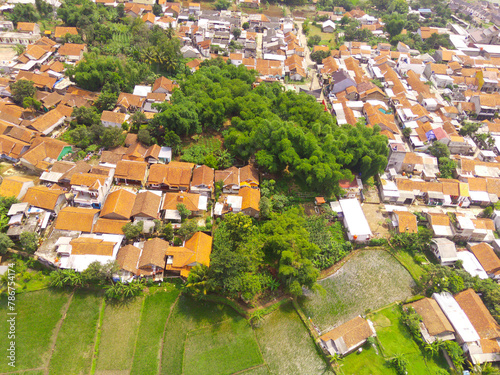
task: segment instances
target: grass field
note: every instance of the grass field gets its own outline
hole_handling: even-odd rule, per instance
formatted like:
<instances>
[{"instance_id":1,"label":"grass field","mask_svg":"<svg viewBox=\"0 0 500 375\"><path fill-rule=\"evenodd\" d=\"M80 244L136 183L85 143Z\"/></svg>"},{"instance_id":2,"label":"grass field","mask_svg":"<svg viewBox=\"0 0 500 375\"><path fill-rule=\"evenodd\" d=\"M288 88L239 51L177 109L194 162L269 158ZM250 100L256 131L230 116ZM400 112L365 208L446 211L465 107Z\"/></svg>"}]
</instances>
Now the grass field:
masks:
<instances>
[{"instance_id":1,"label":"grass field","mask_svg":"<svg viewBox=\"0 0 500 375\"><path fill-rule=\"evenodd\" d=\"M106 304L102 326L96 369L96 374L106 374L106 371L129 371L132 365L132 361L134 356L134 350L141 314L140 315L144 297L136 297L135 299L122 303Z\"/></svg>"},{"instance_id":2,"label":"grass field","mask_svg":"<svg viewBox=\"0 0 500 375\"><path fill-rule=\"evenodd\" d=\"M173 284L167 284L167 286L152 294L147 296L145 301L136 346L141 350L136 350L131 371L131 375L138 374L158 374L161 348L161 343L163 339L163 332L172 306L180 292L179 288Z\"/></svg>"},{"instance_id":3,"label":"grass field","mask_svg":"<svg viewBox=\"0 0 500 375\"><path fill-rule=\"evenodd\" d=\"M322 32L322 30L320 26L315 26L311 24L310 26L310 30L308 36L309 37L316 35L318 35L321 37L321 41L318 45L326 45L333 49L335 48L335 38L334 33L326 33Z\"/></svg>"},{"instance_id":4,"label":"grass field","mask_svg":"<svg viewBox=\"0 0 500 375\"><path fill-rule=\"evenodd\" d=\"M338 271L333 275L319 282L324 289L325 293L317 292L299 300L306 315L311 318L321 331L330 329L360 314L364 314L368 310L375 310L395 301L403 300L411 295L414 282L411 276L403 266L387 252L382 250L371 250L360 252L352 258Z\"/></svg>"},{"instance_id":5,"label":"grass field","mask_svg":"<svg viewBox=\"0 0 500 375\"><path fill-rule=\"evenodd\" d=\"M56 346L49 365L50 374L74 374L76 375L89 373L91 366L96 330L102 298L92 291L84 291L80 290L75 292L60 330L57 337ZM67 358L71 358L70 362Z\"/></svg>"},{"instance_id":6,"label":"grass field","mask_svg":"<svg viewBox=\"0 0 500 375\"><path fill-rule=\"evenodd\" d=\"M397 306L393 305L374 314L369 317L374 323L378 338L384 354L387 357L391 357L397 354L403 354L411 364L411 369L417 374L433 374L441 368L447 369L448 367L444 358L440 357L436 359L425 356L420 348L413 339L404 325L400 321L401 314Z\"/></svg>"},{"instance_id":7,"label":"grass field","mask_svg":"<svg viewBox=\"0 0 500 375\"><path fill-rule=\"evenodd\" d=\"M236 319L237 315L235 311L226 306L202 301L197 301L181 295L172 313L165 332L165 338L162 357L161 369L161 374L182 374L185 343L189 331L209 326L231 318Z\"/></svg>"},{"instance_id":8,"label":"grass field","mask_svg":"<svg viewBox=\"0 0 500 375\"><path fill-rule=\"evenodd\" d=\"M23 293L16 296L16 335L15 339L16 345L16 371L27 369L32 369L42 367L49 357L49 353L51 348L51 341L56 325L61 318L64 305L68 302L69 293L60 291L43 290L37 292ZM0 310L5 314L2 318L3 323L0 326L0 346L5 352L8 347L8 343L11 341L8 337L8 325L6 322L7 300L4 296L0 301ZM9 367L5 359L0 362L0 372L12 371L13 367Z\"/></svg>"},{"instance_id":9,"label":"grass field","mask_svg":"<svg viewBox=\"0 0 500 375\"><path fill-rule=\"evenodd\" d=\"M189 332L186 341L184 353L184 369L183 374L188 375L209 375L213 374L228 375L249 368L263 364L263 359L261 354L252 329L244 318L238 316L238 318L218 323L212 326Z\"/></svg>"},{"instance_id":10,"label":"grass field","mask_svg":"<svg viewBox=\"0 0 500 375\"><path fill-rule=\"evenodd\" d=\"M306 375L331 374L329 368L319 353L313 341L293 307L291 302L283 305L277 310L265 318L260 327L255 329L256 336L261 348L264 359L268 366L271 374L297 374Z\"/></svg>"},{"instance_id":11,"label":"grass field","mask_svg":"<svg viewBox=\"0 0 500 375\"><path fill-rule=\"evenodd\" d=\"M402 354L408 361L410 374L425 374L432 375L437 373L441 370L448 370L448 367L443 357L433 358L425 355L409 334L405 326L401 323L399 310L396 305L392 305L378 312L369 315L369 319L373 321L377 334L379 344L378 346L378 355L374 348L368 345L364 345L362 353L352 353L340 362L342 371L346 375L367 375L371 374L392 375L396 374L395 370L387 365L386 360L398 354Z\"/></svg>"}]
</instances>

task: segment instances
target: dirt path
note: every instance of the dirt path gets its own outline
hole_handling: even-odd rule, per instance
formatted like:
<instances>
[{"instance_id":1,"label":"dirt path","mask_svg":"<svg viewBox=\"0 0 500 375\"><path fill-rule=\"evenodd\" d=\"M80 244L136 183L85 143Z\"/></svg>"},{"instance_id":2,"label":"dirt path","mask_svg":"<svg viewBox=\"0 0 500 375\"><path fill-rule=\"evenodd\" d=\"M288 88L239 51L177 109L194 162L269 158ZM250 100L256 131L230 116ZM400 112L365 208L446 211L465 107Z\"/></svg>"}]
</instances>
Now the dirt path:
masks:
<instances>
[{"instance_id":1,"label":"dirt path","mask_svg":"<svg viewBox=\"0 0 500 375\"><path fill-rule=\"evenodd\" d=\"M46 364L44 368L44 373L45 375L49 375L49 369L50 361L54 352L56 345L57 338L62 325L66 317L67 312L71 303L74 293L75 292L72 292L66 304L64 305L63 310L62 317L57 324L54 332L51 339L52 343L51 345L50 354L46 362Z\"/></svg>"},{"instance_id":2,"label":"dirt path","mask_svg":"<svg viewBox=\"0 0 500 375\"><path fill-rule=\"evenodd\" d=\"M165 332L170 318L173 311L173 310L177 304L181 294L180 292L172 305L164 327L163 333L160 346L159 361L158 371L158 375L161 375L162 363L162 358L164 345L165 339Z\"/></svg>"}]
</instances>

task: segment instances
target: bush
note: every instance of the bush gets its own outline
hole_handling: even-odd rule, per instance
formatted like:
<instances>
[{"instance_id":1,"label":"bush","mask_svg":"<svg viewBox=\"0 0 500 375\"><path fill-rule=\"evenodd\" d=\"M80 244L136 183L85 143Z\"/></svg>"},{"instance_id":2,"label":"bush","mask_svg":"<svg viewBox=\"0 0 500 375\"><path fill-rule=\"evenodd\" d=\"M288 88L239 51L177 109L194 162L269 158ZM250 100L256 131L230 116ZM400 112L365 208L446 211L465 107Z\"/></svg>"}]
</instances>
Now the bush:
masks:
<instances>
[{"instance_id":1,"label":"bush","mask_svg":"<svg viewBox=\"0 0 500 375\"><path fill-rule=\"evenodd\" d=\"M370 240L369 245L372 246L383 246L387 244L387 240L384 238L376 238L378 239L374 239Z\"/></svg>"},{"instance_id":2,"label":"bush","mask_svg":"<svg viewBox=\"0 0 500 375\"><path fill-rule=\"evenodd\" d=\"M181 238L177 237L175 237L174 240L174 246L182 246L183 242Z\"/></svg>"}]
</instances>

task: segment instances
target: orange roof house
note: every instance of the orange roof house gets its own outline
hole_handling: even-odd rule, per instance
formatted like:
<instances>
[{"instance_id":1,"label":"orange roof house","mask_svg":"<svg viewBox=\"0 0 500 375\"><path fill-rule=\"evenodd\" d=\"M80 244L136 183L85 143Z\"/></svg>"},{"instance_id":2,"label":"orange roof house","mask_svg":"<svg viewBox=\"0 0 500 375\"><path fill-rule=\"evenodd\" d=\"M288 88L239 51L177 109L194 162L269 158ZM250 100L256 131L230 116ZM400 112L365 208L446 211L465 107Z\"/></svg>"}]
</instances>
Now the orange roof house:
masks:
<instances>
[{"instance_id":1,"label":"orange roof house","mask_svg":"<svg viewBox=\"0 0 500 375\"><path fill-rule=\"evenodd\" d=\"M56 39L63 38L68 34L71 35L78 35L78 31L76 27L66 27L56 26L55 29L54 36Z\"/></svg>"},{"instance_id":2,"label":"orange roof house","mask_svg":"<svg viewBox=\"0 0 500 375\"><path fill-rule=\"evenodd\" d=\"M97 218L99 210L95 209L76 207L71 207L70 206L63 208L59 213L55 225L55 229L71 231L76 231L90 233Z\"/></svg>"},{"instance_id":3,"label":"orange roof house","mask_svg":"<svg viewBox=\"0 0 500 375\"><path fill-rule=\"evenodd\" d=\"M149 187L160 188L165 188L171 190L180 190L184 191L188 190L191 182L192 172L194 165L193 163L189 163L172 161L168 164L155 164L151 165L148 178L147 184Z\"/></svg>"},{"instance_id":4,"label":"orange roof house","mask_svg":"<svg viewBox=\"0 0 500 375\"><path fill-rule=\"evenodd\" d=\"M500 338L500 327L499 325L488 310L479 296L474 290L470 288L461 292L454 296L455 299L467 316L481 339L496 339Z\"/></svg>"},{"instance_id":5,"label":"orange roof house","mask_svg":"<svg viewBox=\"0 0 500 375\"><path fill-rule=\"evenodd\" d=\"M238 195L242 197L242 203L241 212L249 216L258 218L260 211L259 205L260 201L260 189L254 189L245 187L240 189Z\"/></svg>"},{"instance_id":6,"label":"orange roof house","mask_svg":"<svg viewBox=\"0 0 500 375\"><path fill-rule=\"evenodd\" d=\"M374 330L367 320L364 319L360 316L359 316L345 323L322 335L320 339L323 347L332 355L338 354L339 355L344 356L355 350L366 342L367 339L375 334Z\"/></svg>"},{"instance_id":7,"label":"orange roof house","mask_svg":"<svg viewBox=\"0 0 500 375\"><path fill-rule=\"evenodd\" d=\"M223 187L223 193L237 193L239 189L240 181L240 172L238 168L233 166L229 168L224 170L219 170L215 171L215 183L222 181Z\"/></svg>"},{"instance_id":8,"label":"orange roof house","mask_svg":"<svg viewBox=\"0 0 500 375\"><path fill-rule=\"evenodd\" d=\"M475 245L468 245L469 250L473 253L481 265L490 277L496 279L500 279L500 260L490 245L486 243L480 243Z\"/></svg>"},{"instance_id":9,"label":"orange roof house","mask_svg":"<svg viewBox=\"0 0 500 375\"><path fill-rule=\"evenodd\" d=\"M179 274L184 277L187 277L191 269L196 265L203 264L209 267L210 261L210 256L212 249L212 237L202 232L197 232L181 247L168 247L165 253L166 257L166 263L165 270L172 273Z\"/></svg>"},{"instance_id":10,"label":"orange roof house","mask_svg":"<svg viewBox=\"0 0 500 375\"><path fill-rule=\"evenodd\" d=\"M199 193L203 194L210 195L213 190L214 186L214 169L204 165L201 166L198 166L193 170L191 183L190 192Z\"/></svg>"},{"instance_id":11,"label":"orange roof house","mask_svg":"<svg viewBox=\"0 0 500 375\"><path fill-rule=\"evenodd\" d=\"M19 200L23 198L29 188L34 186L34 182L32 180L19 176L9 176L4 178L0 186L0 196L5 197L14 197Z\"/></svg>"},{"instance_id":12,"label":"orange roof house","mask_svg":"<svg viewBox=\"0 0 500 375\"><path fill-rule=\"evenodd\" d=\"M153 93L172 93L174 89L179 87L179 85L171 80L163 76L156 79L153 85L152 90Z\"/></svg>"},{"instance_id":13,"label":"orange roof house","mask_svg":"<svg viewBox=\"0 0 500 375\"><path fill-rule=\"evenodd\" d=\"M143 185L147 175L148 166L147 162L134 161L124 160L119 160L116 165L115 175L114 176L117 183L123 182L126 183L138 184Z\"/></svg>"},{"instance_id":14,"label":"orange roof house","mask_svg":"<svg viewBox=\"0 0 500 375\"><path fill-rule=\"evenodd\" d=\"M409 304L422 319L422 323L420 328L424 339L427 343L432 343L438 339L443 341L448 340L453 340L455 337L454 332L455 332L451 324L438 304L434 299L428 298L424 298L413 303Z\"/></svg>"},{"instance_id":15,"label":"orange roof house","mask_svg":"<svg viewBox=\"0 0 500 375\"><path fill-rule=\"evenodd\" d=\"M124 234L122 229L126 224L131 222L128 220L118 220L110 219L98 218L94 225L92 233L105 234L117 234L122 235Z\"/></svg>"},{"instance_id":16,"label":"orange roof house","mask_svg":"<svg viewBox=\"0 0 500 375\"><path fill-rule=\"evenodd\" d=\"M139 274L138 269L138 264L142 249L132 245L127 245L120 248L118 252L116 257L116 261L120 269L121 276L127 277Z\"/></svg>"},{"instance_id":17,"label":"orange roof house","mask_svg":"<svg viewBox=\"0 0 500 375\"><path fill-rule=\"evenodd\" d=\"M184 204L189 211L194 212L199 211L199 204L200 194L193 194L184 192L180 192L174 193L167 192L164 196L162 207L162 210L177 210L177 204Z\"/></svg>"},{"instance_id":18,"label":"orange roof house","mask_svg":"<svg viewBox=\"0 0 500 375\"><path fill-rule=\"evenodd\" d=\"M161 194L156 194L150 191L144 191L137 193L133 207L131 213L131 217L137 219L141 218L148 219L157 219L159 215L160 206L162 197L161 198Z\"/></svg>"},{"instance_id":19,"label":"orange roof house","mask_svg":"<svg viewBox=\"0 0 500 375\"><path fill-rule=\"evenodd\" d=\"M136 199L136 194L128 190L124 189L118 189L108 195L100 213L100 218L119 220L126 220L130 219L132 210Z\"/></svg>"},{"instance_id":20,"label":"orange roof house","mask_svg":"<svg viewBox=\"0 0 500 375\"><path fill-rule=\"evenodd\" d=\"M240 187L248 186L250 187L257 188L259 185L259 176L258 172L256 168L250 165L248 165L239 169L239 175Z\"/></svg>"},{"instance_id":21,"label":"orange roof house","mask_svg":"<svg viewBox=\"0 0 500 375\"><path fill-rule=\"evenodd\" d=\"M165 254L169 247L168 242L159 238L155 238L150 240L143 243L143 247L141 255L138 263L138 267L141 271L147 275L150 275L159 271L163 270L165 266Z\"/></svg>"},{"instance_id":22,"label":"orange roof house","mask_svg":"<svg viewBox=\"0 0 500 375\"><path fill-rule=\"evenodd\" d=\"M398 224L398 229L399 233L418 233L417 221L416 216L410 212L406 211L394 211L394 215Z\"/></svg>"},{"instance_id":23,"label":"orange roof house","mask_svg":"<svg viewBox=\"0 0 500 375\"><path fill-rule=\"evenodd\" d=\"M32 206L38 207L49 211L53 211L57 213L61 207L66 201L65 194L63 190L55 189L51 189L45 186L34 186L29 188L26 194L23 199L23 202L27 202Z\"/></svg>"}]
</instances>

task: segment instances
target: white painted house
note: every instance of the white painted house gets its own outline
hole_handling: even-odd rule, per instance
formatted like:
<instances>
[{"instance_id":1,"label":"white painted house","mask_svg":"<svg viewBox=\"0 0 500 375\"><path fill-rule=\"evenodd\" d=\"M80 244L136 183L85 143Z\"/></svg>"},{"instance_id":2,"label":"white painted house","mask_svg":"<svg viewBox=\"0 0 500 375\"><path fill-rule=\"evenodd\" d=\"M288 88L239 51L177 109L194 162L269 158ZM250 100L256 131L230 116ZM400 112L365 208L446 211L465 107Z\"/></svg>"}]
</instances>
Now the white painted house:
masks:
<instances>
[{"instance_id":1,"label":"white painted house","mask_svg":"<svg viewBox=\"0 0 500 375\"><path fill-rule=\"evenodd\" d=\"M340 199L339 203L343 213L343 222L346 229L350 241L361 242L369 241L373 236L367 220L362 209L361 205L357 199Z\"/></svg>"}]
</instances>

